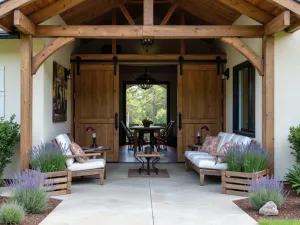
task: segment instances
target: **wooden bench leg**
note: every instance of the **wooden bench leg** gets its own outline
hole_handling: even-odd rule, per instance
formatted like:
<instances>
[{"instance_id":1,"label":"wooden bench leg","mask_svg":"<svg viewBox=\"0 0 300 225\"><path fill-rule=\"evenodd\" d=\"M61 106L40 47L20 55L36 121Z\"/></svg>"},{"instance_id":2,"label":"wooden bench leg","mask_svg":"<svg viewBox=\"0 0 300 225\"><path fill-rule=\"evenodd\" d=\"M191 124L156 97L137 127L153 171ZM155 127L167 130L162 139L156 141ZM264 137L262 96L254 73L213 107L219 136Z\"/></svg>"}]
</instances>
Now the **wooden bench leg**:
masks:
<instances>
[{"instance_id":1,"label":"wooden bench leg","mask_svg":"<svg viewBox=\"0 0 300 225\"><path fill-rule=\"evenodd\" d=\"M205 175L202 169L199 170L200 180L200 186L204 186L204 183Z\"/></svg>"},{"instance_id":2,"label":"wooden bench leg","mask_svg":"<svg viewBox=\"0 0 300 225\"><path fill-rule=\"evenodd\" d=\"M185 170L187 173L190 169L190 167L188 162L185 158Z\"/></svg>"},{"instance_id":3,"label":"wooden bench leg","mask_svg":"<svg viewBox=\"0 0 300 225\"><path fill-rule=\"evenodd\" d=\"M100 184L103 185L104 183L104 171L100 173Z\"/></svg>"},{"instance_id":4,"label":"wooden bench leg","mask_svg":"<svg viewBox=\"0 0 300 225\"><path fill-rule=\"evenodd\" d=\"M106 179L107 167L105 165L104 170L104 179Z\"/></svg>"}]
</instances>

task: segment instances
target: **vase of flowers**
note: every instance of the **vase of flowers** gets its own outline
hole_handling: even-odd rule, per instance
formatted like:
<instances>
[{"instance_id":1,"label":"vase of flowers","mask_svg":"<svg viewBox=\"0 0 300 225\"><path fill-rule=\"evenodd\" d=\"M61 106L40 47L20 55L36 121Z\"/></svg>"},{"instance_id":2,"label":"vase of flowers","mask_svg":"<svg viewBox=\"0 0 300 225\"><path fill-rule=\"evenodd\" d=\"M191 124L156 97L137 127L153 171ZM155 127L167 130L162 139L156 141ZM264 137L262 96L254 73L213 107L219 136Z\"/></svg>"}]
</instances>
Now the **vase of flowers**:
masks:
<instances>
[{"instance_id":1,"label":"vase of flowers","mask_svg":"<svg viewBox=\"0 0 300 225\"><path fill-rule=\"evenodd\" d=\"M55 195L70 194L71 192L72 173L66 168L65 164L67 159L67 153L66 155L67 149L63 146L59 145L55 145L51 143L43 144L42 144L32 148L28 156L31 170L39 171L46 177L47 181L52 183L51 188L47 189L48 194L52 196Z\"/></svg>"},{"instance_id":2,"label":"vase of flowers","mask_svg":"<svg viewBox=\"0 0 300 225\"><path fill-rule=\"evenodd\" d=\"M148 119L144 119L142 122L144 127L150 127L151 123L152 125L153 123L154 122Z\"/></svg>"}]
</instances>

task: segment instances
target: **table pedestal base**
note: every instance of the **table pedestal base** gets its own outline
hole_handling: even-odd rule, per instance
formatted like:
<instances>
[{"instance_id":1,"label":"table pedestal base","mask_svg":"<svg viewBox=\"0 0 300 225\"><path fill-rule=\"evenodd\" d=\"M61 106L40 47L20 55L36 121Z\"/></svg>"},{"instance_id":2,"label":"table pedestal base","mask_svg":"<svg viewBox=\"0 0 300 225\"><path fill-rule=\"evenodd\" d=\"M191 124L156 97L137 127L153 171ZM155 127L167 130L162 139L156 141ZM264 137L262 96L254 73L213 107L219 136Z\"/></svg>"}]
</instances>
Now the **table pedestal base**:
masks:
<instances>
[{"instance_id":1,"label":"table pedestal base","mask_svg":"<svg viewBox=\"0 0 300 225\"><path fill-rule=\"evenodd\" d=\"M155 167L155 165L160 159L160 157L145 157L145 158L147 162L147 168L145 168L145 162L142 157L136 157L136 158L142 165L139 169L139 173L140 175L142 171L146 170L147 174L150 175L150 161L151 163L153 172L154 171L157 175L158 173L159 169ZM151 158L153 158L152 162L151 162Z\"/></svg>"}]
</instances>

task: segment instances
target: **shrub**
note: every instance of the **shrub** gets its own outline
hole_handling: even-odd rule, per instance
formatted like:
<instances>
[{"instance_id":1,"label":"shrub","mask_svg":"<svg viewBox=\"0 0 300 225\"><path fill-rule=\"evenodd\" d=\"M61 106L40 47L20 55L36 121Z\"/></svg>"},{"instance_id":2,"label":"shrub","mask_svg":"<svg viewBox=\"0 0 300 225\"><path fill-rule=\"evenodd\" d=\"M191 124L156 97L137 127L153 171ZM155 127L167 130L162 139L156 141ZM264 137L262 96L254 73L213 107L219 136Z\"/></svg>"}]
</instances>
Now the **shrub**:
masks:
<instances>
[{"instance_id":1,"label":"shrub","mask_svg":"<svg viewBox=\"0 0 300 225\"><path fill-rule=\"evenodd\" d=\"M16 203L6 203L8 204L3 204L0 209L0 222L6 224L15 224L20 223L24 221L25 212L24 209L20 204Z\"/></svg>"},{"instance_id":2,"label":"shrub","mask_svg":"<svg viewBox=\"0 0 300 225\"><path fill-rule=\"evenodd\" d=\"M14 147L19 140L20 136L19 134L19 130L20 126L14 121L15 119L15 115L12 115L10 119L10 120L5 121L4 118L0 118L0 141L1 139L0 146L0 183L2 183L1 179L3 175L4 170L9 163L11 163L11 157L13 156L14 152Z\"/></svg>"},{"instance_id":3,"label":"shrub","mask_svg":"<svg viewBox=\"0 0 300 225\"><path fill-rule=\"evenodd\" d=\"M6 184L9 188L11 192L11 198L13 202L16 202L24 207L26 213L37 214L44 212L47 209L48 199L46 191L47 187L45 187L46 183L46 178L43 174L38 171L32 170L33 171L25 170L24 172L14 175L10 181Z\"/></svg>"},{"instance_id":4,"label":"shrub","mask_svg":"<svg viewBox=\"0 0 300 225\"><path fill-rule=\"evenodd\" d=\"M265 148L262 147L258 144L253 145L233 144L226 153L225 160L226 163L229 171L242 172L246 172L248 173L261 171L266 169L268 165L268 161L269 155Z\"/></svg>"},{"instance_id":5,"label":"shrub","mask_svg":"<svg viewBox=\"0 0 300 225\"><path fill-rule=\"evenodd\" d=\"M298 220L260 220L259 223L259 225L300 225L300 221Z\"/></svg>"},{"instance_id":6,"label":"shrub","mask_svg":"<svg viewBox=\"0 0 300 225\"><path fill-rule=\"evenodd\" d=\"M296 161L299 165L300 163L300 125L296 127L291 127L290 129L290 133L288 137L288 141L289 141L291 145L290 146L294 151L291 153L296 157Z\"/></svg>"},{"instance_id":7,"label":"shrub","mask_svg":"<svg viewBox=\"0 0 300 225\"><path fill-rule=\"evenodd\" d=\"M250 180L249 195L249 200L251 205L254 210L258 210L269 201L273 202L279 207L284 203L285 199L284 187L283 183L274 178L262 177L261 177L257 180Z\"/></svg>"},{"instance_id":8,"label":"shrub","mask_svg":"<svg viewBox=\"0 0 300 225\"><path fill-rule=\"evenodd\" d=\"M292 188L293 188L299 196L300 192L300 164L298 164L293 166L293 169L289 169L287 175L286 173L285 179L287 182L287 183L291 184Z\"/></svg>"},{"instance_id":9,"label":"shrub","mask_svg":"<svg viewBox=\"0 0 300 225\"><path fill-rule=\"evenodd\" d=\"M67 158L65 157L67 157L65 153L66 149L64 149L62 145L54 145L50 143L44 144L42 142L42 144L36 147L32 148L32 149L29 154L29 161L32 168L32 169L39 170L44 173L47 172L54 172L61 171L65 170L65 162Z\"/></svg>"}]
</instances>

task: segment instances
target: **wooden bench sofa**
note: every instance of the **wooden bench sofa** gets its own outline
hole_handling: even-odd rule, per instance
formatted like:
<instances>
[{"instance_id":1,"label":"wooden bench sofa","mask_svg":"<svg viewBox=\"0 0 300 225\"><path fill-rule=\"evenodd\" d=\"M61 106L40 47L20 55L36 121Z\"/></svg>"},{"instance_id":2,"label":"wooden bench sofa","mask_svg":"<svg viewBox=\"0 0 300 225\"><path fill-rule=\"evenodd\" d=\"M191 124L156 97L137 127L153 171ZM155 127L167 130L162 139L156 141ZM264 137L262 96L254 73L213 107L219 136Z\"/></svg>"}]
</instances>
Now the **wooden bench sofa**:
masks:
<instances>
[{"instance_id":1,"label":"wooden bench sofa","mask_svg":"<svg viewBox=\"0 0 300 225\"><path fill-rule=\"evenodd\" d=\"M227 169L227 164L225 163L216 163L216 157L220 156L219 152L224 143L231 141L234 143L243 144L250 144L252 141L252 139L248 137L243 136L234 134L222 132L221 132L217 135L222 137L221 138L221 139L216 150L216 154L210 154L205 152L198 151L185 151L185 167L186 171L190 171L188 170L193 169L199 173L200 179L200 185L203 186L204 184L204 180L206 175L219 176L221 176L222 171Z\"/></svg>"}]
</instances>

